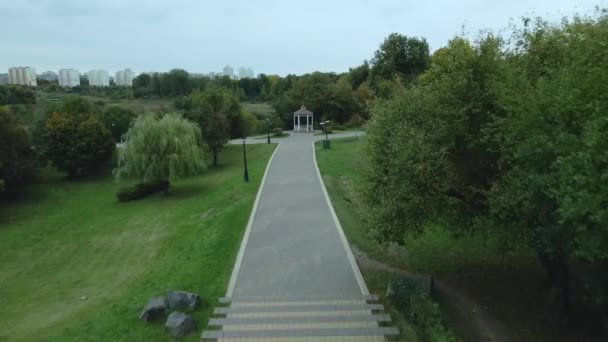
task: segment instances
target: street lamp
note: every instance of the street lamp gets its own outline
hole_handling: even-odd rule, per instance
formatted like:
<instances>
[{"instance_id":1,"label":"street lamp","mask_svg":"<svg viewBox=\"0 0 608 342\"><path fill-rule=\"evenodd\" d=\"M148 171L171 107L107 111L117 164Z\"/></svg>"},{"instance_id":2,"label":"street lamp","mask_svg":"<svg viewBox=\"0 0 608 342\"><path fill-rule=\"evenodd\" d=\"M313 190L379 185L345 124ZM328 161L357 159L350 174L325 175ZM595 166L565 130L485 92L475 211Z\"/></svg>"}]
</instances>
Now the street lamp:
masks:
<instances>
[{"instance_id":1,"label":"street lamp","mask_svg":"<svg viewBox=\"0 0 608 342\"><path fill-rule=\"evenodd\" d=\"M246 139L244 136L242 139L243 147L243 151L244 169L244 182L248 183L249 182L249 178L247 165L246 152Z\"/></svg>"},{"instance_id":2,"label":"street lamp","mask_svg":"<svg viewBox=\"0 0 608 342\"><path fill-rule=\"evenodd\" d=\"M326 136L326 138L323 142L323 148L325 149L329 149L330 147L330 142L328 138L327 126L330 122L330 120L326 120L328 121L320 122L320 124Z\"/></svg>"},{"instance_id":3,"label":"street lamp","mask_svg":"<svg viewBox=\"0 0 608 342\"><path fill-rule=\"evenodd\" d=\"M266 118L267 124L267 142L268 144L272 143L270 141L270 119L268 118Z\"/></svg>"}]
</instances>

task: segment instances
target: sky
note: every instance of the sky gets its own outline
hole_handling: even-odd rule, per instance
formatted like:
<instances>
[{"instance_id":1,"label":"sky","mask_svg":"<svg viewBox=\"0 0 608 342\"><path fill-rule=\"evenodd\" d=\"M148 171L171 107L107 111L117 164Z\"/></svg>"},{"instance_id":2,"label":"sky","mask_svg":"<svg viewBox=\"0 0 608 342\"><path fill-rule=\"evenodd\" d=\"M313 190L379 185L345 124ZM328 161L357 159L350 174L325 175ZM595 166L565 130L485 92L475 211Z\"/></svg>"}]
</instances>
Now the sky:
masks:
<instances>
[{"instance_id":1,"label":"sky","mask_svg":"<svg viewBox=\"0 0 608 342\"><path fill-rule=\"evenodd\" d=\"M463 32L473 39L482 28L504 33L510 22L524 16L541 16L553 22L575 13L593 14L595 6L607 7L608 0L461 0L457 1L359 0L213 0L0 0L0 73L6 73L10 66L32 66L39 72L73 67L83 73L92 69L104 69L111 72L128 67L136 72L163 71L178 67L196 73L220 72L227 63L237 71L240 66L251 67L255 73L278 74L302 74L315 71L343 72L370 59L384 38L393 32L426 38L432 50L445 46L449 39Z\"/></svg>"}]
</instances>

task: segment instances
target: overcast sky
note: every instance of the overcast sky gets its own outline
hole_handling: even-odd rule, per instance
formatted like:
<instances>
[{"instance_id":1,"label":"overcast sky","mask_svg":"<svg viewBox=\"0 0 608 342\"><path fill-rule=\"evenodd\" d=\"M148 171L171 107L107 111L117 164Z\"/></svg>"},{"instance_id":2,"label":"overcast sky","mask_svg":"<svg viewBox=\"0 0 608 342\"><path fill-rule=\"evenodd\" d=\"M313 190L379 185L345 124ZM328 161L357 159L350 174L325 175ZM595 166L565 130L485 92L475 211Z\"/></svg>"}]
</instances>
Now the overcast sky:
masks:
<instances>
[{"instance_id":1,"label":"overcast sky","mask_svg":"<svg viewBox=\"0 0 608 342\"><path fill-rule=\"evenodd\" d=\"M370 58L384 38L392 32L425 37L433 50L445 45L450 38L464 30L472 37L481 29L504 30L510 21L525 15L539 15L552 20L575 13L592 14L596 5L606 7L607 0L434 0L429 1L389 0L299 0L85 0L0 0L0 73L7 72L8 66L35 66L37 73L62 68L75 68L82 72L92 69L105 69L112 72L128 66L135 71L164 71L177 67L193 72L219 71L228 63L236 70L241 66L249 66L257 73L285 75L289 73L301 74L317 70L341 72Z\"/></svg>"}]
</instances>

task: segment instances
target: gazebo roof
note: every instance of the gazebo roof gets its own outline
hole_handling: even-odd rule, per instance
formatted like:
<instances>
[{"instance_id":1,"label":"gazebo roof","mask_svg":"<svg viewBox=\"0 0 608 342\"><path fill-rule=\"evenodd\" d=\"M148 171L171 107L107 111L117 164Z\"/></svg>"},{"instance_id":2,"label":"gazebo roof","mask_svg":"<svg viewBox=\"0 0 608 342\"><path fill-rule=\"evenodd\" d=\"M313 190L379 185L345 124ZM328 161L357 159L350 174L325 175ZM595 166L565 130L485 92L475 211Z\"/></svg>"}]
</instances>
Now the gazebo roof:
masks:
<instances>
[{"instance_id":1,"label":"gazebo roof","mask_svg":"<svg viewBox=\"0 0 608 342\"><path fill-rule=\"evenodd\" d=\"M314 113L310 111L303 105L302 105L300 109L298 111L294 112L294 115L311 115Z\"/></svg>"}]
</instances>

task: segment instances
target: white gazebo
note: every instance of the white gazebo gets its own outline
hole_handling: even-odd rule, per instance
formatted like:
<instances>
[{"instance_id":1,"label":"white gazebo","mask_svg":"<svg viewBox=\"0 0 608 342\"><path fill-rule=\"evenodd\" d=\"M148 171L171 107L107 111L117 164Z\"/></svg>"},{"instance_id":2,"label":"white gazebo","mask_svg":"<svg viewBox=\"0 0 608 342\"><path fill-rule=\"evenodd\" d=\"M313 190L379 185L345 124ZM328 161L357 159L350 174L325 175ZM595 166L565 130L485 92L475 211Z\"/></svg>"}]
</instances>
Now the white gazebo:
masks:
<instances>
[{"instance_id":1,"label":"white gazebo","mask_svg":"<svg viewBox=\"0 0 608 342\"><path fill-rule=\"evenodd\" d=\"M297 132L305 131L306 132L313 132L313 122L314 116L313 112L309 111L303 104L300 109L294 113L294 131ZM302 122L304 117L306 123Z\"/></svg>"}]
</instances>

